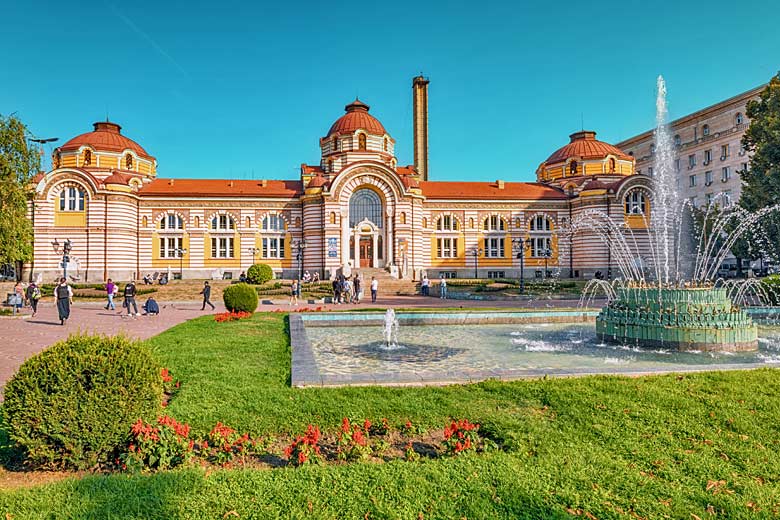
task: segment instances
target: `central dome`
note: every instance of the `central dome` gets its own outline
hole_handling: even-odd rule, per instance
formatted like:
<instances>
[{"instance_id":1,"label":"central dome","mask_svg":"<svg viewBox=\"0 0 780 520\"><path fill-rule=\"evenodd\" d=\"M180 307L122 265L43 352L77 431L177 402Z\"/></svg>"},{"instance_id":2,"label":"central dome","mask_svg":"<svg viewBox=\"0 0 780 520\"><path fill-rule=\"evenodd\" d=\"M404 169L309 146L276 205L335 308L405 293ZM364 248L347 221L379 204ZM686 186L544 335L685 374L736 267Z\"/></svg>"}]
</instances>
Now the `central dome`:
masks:
<instances>
[{"instance_id":1,"label":"central dome","mask_svg":"<svg viewBox=\"0 0 780 520\"><path fill-rule=\"evenodd\" d=\"M62 151L78 150L82 146L88 146L97 151L120 152L127 150L131 150L141 157L153 159L138 143L127 137L121 134L121 126L112 122L106 121L93 123L94 131L82 134L71 139L58 148Z\"/></svg>"},{"instance_id":2,"label":"central dome","mask_svg":"<svg viewBox=\"0 0 780 520\"><path fill-rule=\"evenodd\" d=\"M560 162L563 162L572 157L579 159L600 159L610 155L620 159L631 160L631 158L621 150L614 146L596 139L596 132L583 130L570 135L570 143L556 150L544 163L548 165Z\"/></svg>"},{"instance_id":3,"label":"central dome","mask_svg":"<svg viewBox=\"0 0 780 520\"><path fill-rule=\"evenodd\" d=\"M345 106L346 113L333 123L328 132L327 137L336 134L350 134L361 129L370 134L383 135L387 133L382 124L373 116L368 113L371 107L357 99L355 101Z\"/></svg>"}]
</instances>

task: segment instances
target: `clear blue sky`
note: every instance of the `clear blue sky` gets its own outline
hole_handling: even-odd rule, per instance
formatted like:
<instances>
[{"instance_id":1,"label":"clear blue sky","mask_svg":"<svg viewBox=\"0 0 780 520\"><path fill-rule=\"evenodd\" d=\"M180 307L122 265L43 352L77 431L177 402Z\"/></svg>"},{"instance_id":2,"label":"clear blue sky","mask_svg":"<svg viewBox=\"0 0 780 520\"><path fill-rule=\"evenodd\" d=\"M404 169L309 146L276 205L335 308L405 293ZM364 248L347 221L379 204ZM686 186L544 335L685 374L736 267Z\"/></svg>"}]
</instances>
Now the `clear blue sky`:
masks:
<instances>
[{"instance_id":1,"label":"clear blue sky","mask_svg":"<svg viewBox=\"0 0 780 520\"><path fill-rule=\"evenodd\" d=\"M671 117L678 117L766 82L780 67L780 4L775 0L578 1L432 2L415 1L363 2L138 1L121 3L84 0L76 3L3 1L3 61L0 76L0 114L17 113L37 136L65 139L90 130L92 122L109 117L158 159L160 177L297 178L300 163L318 164L318 140L343 112L343 106L359 94L396 140L399 165L412 163L411 78L421 71L430 78L430 156L432 180L534 180L535 167L583 124L605 141L615 142L646 130L653 124L655 76L663 72L668 82Z\"/></svg>"}]
</instances>

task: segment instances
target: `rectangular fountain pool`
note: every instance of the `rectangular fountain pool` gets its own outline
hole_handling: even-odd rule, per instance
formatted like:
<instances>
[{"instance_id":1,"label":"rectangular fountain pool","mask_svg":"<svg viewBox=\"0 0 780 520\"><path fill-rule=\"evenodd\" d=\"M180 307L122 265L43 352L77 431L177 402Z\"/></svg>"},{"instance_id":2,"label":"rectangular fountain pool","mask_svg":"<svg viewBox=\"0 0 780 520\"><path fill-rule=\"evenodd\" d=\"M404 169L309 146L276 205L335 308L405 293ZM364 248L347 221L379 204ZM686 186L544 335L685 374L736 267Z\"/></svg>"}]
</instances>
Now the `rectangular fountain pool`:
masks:
<instances>
[{"instance_id":1,"label":"rectangular fountain pool","mask_svg":"<svg viewBox=\"0 0 780 520\"><path fill-rule=\"evenodd\" d=\"M506 312L504 313L399 313L398 348L388 348L385 343L382 326L384 315L373 313L328 313L290 316L292 348L292 385L298 386L383 385L438 384L472 382L488 379L515 379L532 377L598 374L639 374L780 366L780 327L761 327L759 334L761 338L759 351L736 353L689 352L605 344L597 340L592 320L596 313L577 311Z\"/></svg>"}]
</instances>

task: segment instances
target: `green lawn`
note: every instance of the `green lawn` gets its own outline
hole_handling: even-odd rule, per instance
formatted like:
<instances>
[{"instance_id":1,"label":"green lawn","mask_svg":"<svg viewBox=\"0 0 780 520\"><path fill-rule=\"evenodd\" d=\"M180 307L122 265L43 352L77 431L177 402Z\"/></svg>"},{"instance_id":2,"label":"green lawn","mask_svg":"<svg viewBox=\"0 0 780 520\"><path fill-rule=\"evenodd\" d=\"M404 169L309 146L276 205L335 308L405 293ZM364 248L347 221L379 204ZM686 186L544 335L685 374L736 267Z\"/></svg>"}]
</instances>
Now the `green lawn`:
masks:
<instances>
[{"instance_id":1,"label":"green lawn","mask_svg":"<svg viewBox=\"0 0 780 520\"><path fill-rule=\"evenodd\" d=\"M441 428L449 416L477 421L502 445L503 451L415 462L363 463L266 470L184 470L145 476L99 476L65 481L30 489L0 492L0 513L10 513L14 519L31 518L550 518L592 515L597 518L756 518L780 515L780 371L768 370L635 378L597 377L504 383L494 382L438 388L382 388L296 389L289 388L289 343L283 314L257 314L249 321L215 324L208 316L180 325L150 340L161 360L183 384L167 412L204 433L217 421L257 434L299 433L311 422L333 431L345 415L355 419L387 417L394 424L410 419L429 428Z\"/></svg>"}]
</instances>

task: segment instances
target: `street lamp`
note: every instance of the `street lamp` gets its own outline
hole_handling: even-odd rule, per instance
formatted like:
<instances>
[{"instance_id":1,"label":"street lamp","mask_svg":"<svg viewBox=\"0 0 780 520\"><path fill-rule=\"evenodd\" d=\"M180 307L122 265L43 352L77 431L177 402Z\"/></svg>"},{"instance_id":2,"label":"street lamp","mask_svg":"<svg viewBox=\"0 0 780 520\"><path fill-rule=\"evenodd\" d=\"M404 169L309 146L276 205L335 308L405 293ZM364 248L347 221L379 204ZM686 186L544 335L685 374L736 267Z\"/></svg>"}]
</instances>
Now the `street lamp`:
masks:
<instances>
[{"instance_id":1,"label":"street lamp","mask_svg":"<svg viewBox=\"0 0 780 520\"><path fill-rule=\"evenodd\" d=\"M301 278L302 274L303 262L303 252L306 246L306 242L304 238L300 240L296 241L293 245L296 251L296 258L298 262L298 275L297 279L298 283L298 291L300 291Z\"/></svg>"},{"instance_id":2,"label":"street lamp","mask_svg":"<svg viewBox=\"0 0 780 520\"><path fill-rule=\"evenodd\" d=\"M478 279L478 258L481 253L482 255L483 249L478 247L479 246L474 246L471 252L475 259L475 279Z\"/></svg>"},{"instance_id":3,"label":"street lamp","mask_svg":"<svg viewBox=\"0 0 780 520\"><path fill-rule=\"evenodd\" d=\"M549 257L550 259L552 255L552 251L550 248L546 248L543 252L544 259L545 265L544 279L548 278L548 263Z\"/></svg>"},{"instance_id":4,"label":"street lamp","mask_svg":"<svg viewBox=\"0 0 780 520\"><path fill-rule=\"evenodd\" d=\"M61 247L62 253L62 259L61 266L63 269L63 277L67 279L67 265L69 262L69 255L71 251L72 247L72 243L69 239L65 239L61 246L56 238L51 244L53 246L55 253L59 253Z\"/></svg>"},{"instance_id":5,"label":"street lamp","mask_svg":"<svg viewBox=\"0 0 780 520\"><path fill-rule=\"evenodd\" d=\"M261 248L253 247L252 247L247 250L252 254L253 260L253 264L257 263L256 262L256 258L257 254L261 252L262 250Z\"/></svg>"},{"instance_id":6,"label":"street lamp","mask_svg":"<svg viewBox=\"0 0 780 520\"><path fill-rule=\"evenodd\" d=\"M524 261L525 251L531 247L531 240L521 237L512 240L513 253L514 251L520 260L520 294L524 294Z\"/></svg>"},{"instance_id":7,"label":"street lamp","mask_svg":"<svg viewBox=\"0 0 780 520\"><path fill-rule=\"evenodd\" d=\"M185 248L177 248L176 251L180 259L180 280L183 280L183 255L187 253L187 249Z\"/></svg>"}]
</instances>

